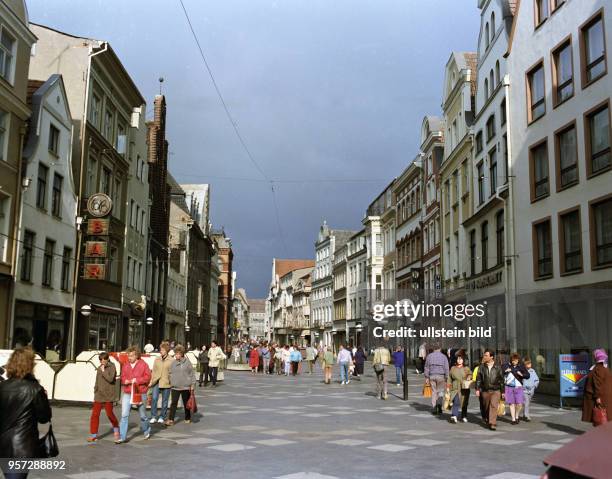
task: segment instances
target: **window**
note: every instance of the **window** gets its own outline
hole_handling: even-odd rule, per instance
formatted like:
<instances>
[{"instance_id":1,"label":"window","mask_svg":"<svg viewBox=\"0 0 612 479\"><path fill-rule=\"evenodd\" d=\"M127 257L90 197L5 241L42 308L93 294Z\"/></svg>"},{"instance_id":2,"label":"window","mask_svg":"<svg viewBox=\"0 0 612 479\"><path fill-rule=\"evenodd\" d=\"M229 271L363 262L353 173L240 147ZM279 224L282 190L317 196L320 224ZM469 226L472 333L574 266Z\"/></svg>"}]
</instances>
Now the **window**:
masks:
<instances>
[{"instance_id":1,"label":"window","mask_svg":"<svg viewBox=\"0 0 612 479\"><path fill-rule=\"evenodd\" d=\"M489 191L490 196L495 195L497 188L497 173L498 175L497 166L496 150L495 148L489 152L489 165L490 193Z\"/></svg>"},{"instance_id":2,"label":"window","mask_svg":"<svg viewBox=\"0 0 612 479\"><path fill-rule=\"evenodd\" d=\"M581 45L582 67L582 83L584 88L607 73L606 58L606 53L603 20L603 15L601 11L581 27Z\"/></svg>"},{"instance_id":3,"label":"window","mask_svg":"<svg viewBox=\"0 0 612 479\"><path fill-rule=\"evenodd\" d=\"M132 198L130 201L130 221L129 223L131 227L135 227L134 226L136 220L135 215L136 217L135 206L136 206L134 201Z\"/></svg>"},{"instance_id":4,"label":"window","mask_svg":"<svg viewBox=\"0 0 612 479\"><path fill-rule=\"evenodd\" d=\"M593 175L604 171L610 168L612 164L610 145L610 118L609 103L607 101L602 105L597 107L589 112L585 116L585 124L587 167L588 175Z\"/></svg>"},{"instance_id":5,"label":"window","mask_svg":"<svg viewBox=\"0 0 612 479\"><path fill-rule=\"evenodd\" d=\"M534 245L533 249L534 255L534 275L535 279L541 279L552 276L552 256L551 233L551 226L550 219L548 218L533 224L533 237Z\"/></svg>"},{"instance_id":6,"label":"window","mask_svg":"<svg viewBox=\"0 0 612 479\"><path fill-rule=\"evenodd\" d=\"M117 128L117 135L115 144L115 148L118 153L125 156L127 144L127 138L126 127L123 122L118 121Z\"/></svg>"},{"instance_id":7,"label":"window","mask_svg":"<svg viewBox=\"0 0 612 479\"><path fill-rule=\"evenodd\" d=\"M92 94L91 100L90 111L90 121L96 128L100 129L100 123L99 125L100 120L101 102L100 98L96 94Z\"/></svg>"},{"instance_id":8,"label":"window","mask_svg":"<svg viewBox=\"0 0 612 479\"><path fill-rule=\"evenodd\" d=\"M46 205L47 184L48 168L44 165L39 163L38 172L37 188L36 205L38 208L45 209Z\"/></svg>"},{"instance_id":9,"label":"window","mask_svg":"<svg viewBox=\"0 0 612 479\"><path fill-rule=\"evenodd\" d=\"M543 23L549 16L549 0L535 0L535 19L536 27Z\"/></svg>"},{"instance_id":10,"label":"window","mask_svg":"<svg viewBox=\"0 0 612 479\"><path fill-rule=\"evenodd\" d=\"M577 143L575 122L555 134L556 152L557 191L567 188L578 183Z\"/></svg>"},{"instance_id":11,"label":"window","mask_svg":"<svg viewBox=\"0 0 612 479\"><path fill-rule=\"evenodd\" d=\"M476 134L475 138L476 148L476 152L477 154L481 152L483 149L482 131L480 131Z\"/></svg>"},{"instance_id":12,"label":"window","mask_svg":"<svg viewBox=\"0 0 612 479\"><path fill-rule=\"evenodd\" d=\"M101 188L102 192L110 196L111 192L111 170L106 167L103 167L102 171Z\"/></svg>"},{"instance_id":13,"label":"window","mask_svg":"<svg viewBox=\"0 0 612 479\"><path fill-rule=\"evenodd\" d=\"M582 270L581 226L580 217L580 209L575 209L569 212L559 214L560 262L561 260L560 270L562 274L569 273L578 272Z\"/></svg>"},{"instance_id":14,"label":"window","mask_svg":"<svg viewBox=\"0 0 612 479\"><path fill-rule=\"evenodd\" d=\"M501 81L500 69L500 65L499 60L496 62L495 71L495 78L496 86L500 86L499 85Z\"/></svg>"},{"instance_id":15,"label":"window","mask_svg":"<svg viewBox=\"0 0 612 479\"><path fill-rule=\"evenodd\" d=\"M487 142L488 142L494 137L496 132L495 129L495 119L494 115L491 115L487 121L486 125L487 137Z\"/></svg>"},{"instance_id":16,"label":"window","mask_svg":"<svg viewBox=\"0 0 612 479\"><path fill-rule=\"evenodd\" d=\"M453 203L456 204L459 202L459 195L460 187L458 179L458 170L455 170L452 175L452 184L454 189L453 193Z\"/></svg>"},{"instance_id":17,"label":"window","mask_svg":"<svg viewBox=\"0 0 612 479\"><path fill-rule=\"evenodd\" d=\"M489 96L489 83L487 78L485 78L484 83L484 87L485 101L488 100Z\"/></svg>"},{"instance_id":18,"label":"window","mask_svg":"<svg viewBox=\"0 0 612 479\"><path fill-rule=\"evenodd\" d=\"M480 205L484 203L485 196L484 187L484 167L483 162L480 162L477 167L478 179L478 198L479 202L478 204Z\"/></svg>"},{"instance_id":19,"label":"window","mask_svg":"<svg viewBox=\"0 0 612 479\"><path fill-rule=\"evenodd\" d=\"M114 113L111 109L107 107L105 111L104 122L103 132L106 139L112 142L113 134Z\"/></svg>"},{"instance_id":20,"label":"window","mask_svg":"<svg viewBox=\"0 0 612 479\"><path fill-rule=\"evenodd\" d=\"M475 275L476 250L476 232L474 229L470 231L470 275Z\"/></svg>"},{"instance_id":21,"label":"window","mask_svg":"<svg viewBox=\"0 0 612 479\"><path fill-rule=\"evenodd\" d=\"M491 69L489 75L489 82L491 95L492 95L496 88L496 86L493 69Z\"/></svg>"},{"instance_id":22,"label":"window","mask_svg":"<svg viewBox=\"0 0 612 479\"><path fill-rule=\"evenodd\" d=\"M48 148L49 152L55 156L59 156L59 140L60 132L54 125L50 125L48 143Z\"/></svg>"},{"instance_id":23,"label":"window","mask_svg":"<svg viewBox=\"0 0 612 479\"><path fill-rule=\"evenodd\" d=\"M0 75L11 84L13 80L13 71L15 51L15 45L16 41L8 32L6 28L2 28L0 36Z\"/></svg>"},{"instance_id":24,"label":"window","mask_svg":"<svg viewBox=\"0 0 612 479\"><path fill-rule=\"evenodd\" d=\"M497 265L501 265L503 262L505 254L505 243L504 214L504 210L502 210L497 213L496 218L496 235L497 257Z\"/></svg>"},{"instance_id":25,"label":"window","mask_svg":"<svg viewBox=\"0 0 612 479\"><path fill-rule=\"evenodd\" d=\"M70 287L70 267L72 251L69 247L64 247L62 258L61 284L61 289L64 291L69 291Z\"/></svg>"},{"instance_id":26,"label":"window","mask_svg":"<svg viewBox=\"0 0 612 479\"><path fill-rule=\"evenodd\" d=\"M21 270L21 280L26 281L31 281L31 275L33 260L33 252L35 244L35 233L30 231L25 231L24 235L23 246L23 250Z\"/></svg>"},{"instance_id":27,"label":"window","mask_svg":"<svg viewBox=\"0 0 612 479\"><path fill-rule=\"evenodd\" d=\"M486 45L485 48L488 49L490 44L490 28L489 23L486 23L485 30L485 41Z\"/></svg>"},{"instance_id":28,"label":"window","mask_svg":"<svg viewBox=\"0 0 612 479\"><path fill-rule=\"evenodd\" d=\"M140 233L144 235L146 230L146 223L145 212L144 208L141 212L141 226Z\"/></svg>"},{"instance_id":29,"label":"window","mask_svg":"<svg viewBox=\"0 0 612 479\"><path fill-rule=\"evenodd\" d=\"M547 142L545 140L530 149L530 162L531 184L531 200L532 202L548 196L549 192L549 174L548 159Z\"/></svg>"},{"instance_id":30,"label":"window","mask_svg":"<svg viewBox=\"0 0 612 479\"><path fill-rule=\"evenodd\" d=\"M118 267L115 263L117 262L118 256L118 250L115 246L110 246L110 252L108 262L108 277L109 281L117 283L118 279Z\"/></svg>"},{"instance_id":31,"label":"window","mask_svg":"<svg viewBox=\"0 0 612 479\"><path fill-rule=\"evenodd\" d=\"M8 242L10 231L10 216L11 198L0 194L0 261L7 262L8 246Z\"/></svg>"},{"instance_id":32,"label":"window","mask_svg":"<svg viewBox=\"0 0 612 479\"><path fill-rule=\"evenodd\" d=\"M115 178L114 183L112 202L113 202L112 207L112 215L117 218L121 218L121 213L122 207L121 209L122 200L121 202L122 192L122 184L120 178Z\"/></svg>"},{"instance_id":33,"label":"window","mask_svg":"<svg viewBox=\"0 0 612 479\"><path fill-rule=\"evenodd\" d=\"M96 192L97 188L97 173L98 163L96 158L90 157L89 163L89 167L87 173L87 196L90 196Z\"/></svg>"},{"instance_id":34,"label":"window","mask_svg":"<svg viewBox=\"0 0 612 479\"><path fill-rule=\"evenodd\" d=\"M507 135L503 135L503 140L502 147L503 145L504 163L505 170L504 173L504 184L508 184L509 174L509 163L508 146L508 142Z\"/></svg>"},{"instance_id":35,"label":"window","mask_svg":"<svg viewBox=\"0 0 612 479\"><path fill-rule=\"evenodd\" d=\"M483 272L488 269L488 223L486 220L481 226L481 261L482 267L481 271Z\"/></svg>"},{"instance_id":36,"label":"window","mask_svg":"<svg viewBox=\"0 0 612 479\"><path fill-rule=\"evenodd\" d=\"M529 116L528 121L531 122L535 121L544 115L546 111L545 100L545 93L544 70L543 63L541 62L530 70L527 75L528 83L528 94Z\"/></svg>"},{"instance_id":37,"label":"window","mask_svg":"<svg viewBox=\"0 0 612 479\"><path fill-rule=\"evenodd\" d=\"M55 172L53 180L52 201L52 214L57 217L61 217L62 192L63 177L56 173Z\"/></svg>"},{"instance_id":38,"label":"window","mask_svg":"<svg viewBox=\"0 0 612 479\"><path fill-rule=\"evenodd\" d=\"M506 123L506 99L504 98L501 103L500 106L500 122L501 126L504 126Z\"/></svg>"},{"instance_id":39,"label":"window","mask_svg":"<svg viewBox=\"0 0 612 479\"><path fill-rule=\"evenodd\" d=\"M8 117L8 113L0 109L0 161L5 159L5 147L7 135L6 136Z\"/></svg>"},{"instance_id":40,"label":"window","mask_svg":"<svg viewBox=\"0 0 612 479\"><path fill-rule=\"evenodd\" d=\"M592 261L593 268L606 267L612 266L612 197L610 196L602 200L591 203L590 217L591 223Z\"/></svg>"},{"instance_id":41,"label":"window","mask_svg":"<svg viewBox=\"0 0 612 479\"><path fill-rule=\"evenodd\" d=\"M556 106L562 103L573 96L574 92L573 75L573 70L572 47L571 40L567 40L563 44L553 51L552 57L553 61L552 69L553 93L553 101Z\"/></svg>"},{"instance_id":42,"label":"window","mask_svg":"<svg viewBox=\"0 0 612 479\"><path fill-rule=\"evenodd\" d=\"M55 241L49 240L51 239L46 239L43 260L43 265L42 286L52 287L53 261L55 245Z\"/></svg>"},{"instance_id":43,"label":"window","mask_svg":"<svg viewBox=\"0 0 612 479\"><path fill-rule=\"evenodd\" d=\"M490 30L491 36L491 43L492 43L495 37L496 32L495 19L495 14L493 11L491 14Z\"/></svg>"}]
</instances>

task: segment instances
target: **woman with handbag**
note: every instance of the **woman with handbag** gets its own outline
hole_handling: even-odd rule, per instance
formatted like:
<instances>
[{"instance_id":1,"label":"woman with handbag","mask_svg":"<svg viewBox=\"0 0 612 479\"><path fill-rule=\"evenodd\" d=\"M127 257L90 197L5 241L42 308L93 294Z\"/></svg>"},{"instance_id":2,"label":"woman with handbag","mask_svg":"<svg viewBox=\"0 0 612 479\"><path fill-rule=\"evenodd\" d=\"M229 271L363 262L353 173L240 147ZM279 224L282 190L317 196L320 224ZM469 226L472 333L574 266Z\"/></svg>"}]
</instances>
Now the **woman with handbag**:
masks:
<instances>
[{"instance_id":1,"label":"woman with handbag","mask_svg":"<svg viewBox=\"0 0 612 479\"><path fill-rule=\"evenodd\" d=\"M449 399L452 406L451 416L449 422L456 424L458 421L459 411L461 408L461 415L459 419L463 422L467 424L467 410L469 401L471 378L472 373L469 367L463 363L466 362L463 354L457 354L455 357L455 364L450 370L446 386L446 390L450 397Z\"/></svg>"},{"instance_id":2,"label":"woman with handbag","mask_svg":"<svg viewBox=\"0 0 612 479\"><path fill-rule=\"evenodd\" d=\"M33 374L35 356L31 348L19 348L12 353L5 367L8 379L0 383L0 448L0 455L4 458L32 458L49 457L49 451L44 451L39 437L38 424L50 422L52 413L45 390L36 379ZM5 473L5 477L12 479L26 478L28 473ZM52 430L48 433L52 436Z\"/></svg>"},{"instance_id":3,"label":"woman with handbag","mask_svg":"<svg viewBox=\"0 0 612 479\"><path fill-rule=\"evenodd\" d=\"M146 395L151 378L151 372L146 362L141 359L141 351L135 346L131 346L127 350L128 361L122 365L121 372L122 398L121 405L120 438L115 441L115 444L121 444L127 442L127 437L129 418L132 405L137 405L141 421L141 428L145 439L149 439L151 427L146 412L146 405L141 396Z\"/></svg>"},{"instance_id":4,"label":"woman with handbag","mask_svg":"<svg viewBox=\"0 0 612 479\"><path fill-rule=\"evenodd\" d=\"M512 353L510 363L503 364L502 369L504 375L505 391L505 398L506 402L509 406L512 420L511 424L515 425L519 423L520 414L524 401L523 381L530 378L530 373L522 362L518 353Z\"/></svg>"},{"instance_id":5,"label":"woman with handbag","mask_svg":"<svg viewBox=\"0 0 612 479\"><path fill-rule=\"evenodd\" d=\"M608 368L608 356L604 349L598 349L594 351L594 357L595 365L591 370L587 376L584 393L582 421L589 422L596 426L612 420L612 373Z\"/></svg>"},{"instance_id":6,"label":"woman with handbag","mask_svg":"<svg viewBox=\"0 0 612 479\"><path fill-rule=\"evenodd\" d=\"M168 426L174 425L174 420L179 399L182 398L185 414L185 423L188 424L191 422L191 411L188 407L188 401L193 393L196 380L194 371L190 362L185 356L185 350L182 345L178 345L175 349L175 359L170 368L171 398L171 403L169 419L164 423Z\"/></svg>"}]
</instances>

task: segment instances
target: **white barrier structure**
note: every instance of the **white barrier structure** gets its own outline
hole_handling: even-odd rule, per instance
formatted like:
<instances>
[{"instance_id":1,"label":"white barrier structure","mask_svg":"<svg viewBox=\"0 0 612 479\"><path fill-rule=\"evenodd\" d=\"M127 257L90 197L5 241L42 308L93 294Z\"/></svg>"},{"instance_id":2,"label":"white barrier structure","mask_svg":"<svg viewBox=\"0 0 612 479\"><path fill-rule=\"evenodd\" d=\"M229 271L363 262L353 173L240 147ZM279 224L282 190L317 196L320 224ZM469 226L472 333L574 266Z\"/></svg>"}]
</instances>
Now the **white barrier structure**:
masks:
<instances>
[{"instance_id":1,"label":"white barrier structure","mask_svg":"<svg viewBox=\"0 0 612 479\"><path fill-rule=\"evenodd\" d=\"M49 399L63 401L86 402L93 402L96 373L96 369L100 364L98 356L101 351L88 350L80 353L77 357L75 362L67 362L56 372L40 355L36 354L34 375L47 392ZM155 359L160 356L159 352L141 356L152 370ZM4 366L14 350L0 350L0 366ZM197 352L190 351L185 354L197 372L198 360ZM118 379L121 373L121 363L111 353L110 361L115 365ZM117 399L120 399L120 384L117 380ZM223 372L219 370L217 380L223 381Z\"/></svg>"}]
</instances>

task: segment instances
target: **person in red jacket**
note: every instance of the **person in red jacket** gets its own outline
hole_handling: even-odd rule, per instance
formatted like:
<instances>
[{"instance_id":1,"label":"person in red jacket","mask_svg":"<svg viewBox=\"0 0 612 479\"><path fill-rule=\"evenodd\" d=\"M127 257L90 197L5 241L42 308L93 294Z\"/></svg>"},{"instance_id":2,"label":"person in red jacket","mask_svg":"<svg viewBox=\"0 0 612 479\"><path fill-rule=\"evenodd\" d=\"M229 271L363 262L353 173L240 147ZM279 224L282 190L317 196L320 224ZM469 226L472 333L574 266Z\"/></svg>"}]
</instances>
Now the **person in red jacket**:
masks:
<instances>
[{"instance_id":1,"label":"person in red jacket","mask_svg":"<svg viewBox=\"0 0 612 479\"><path fill-rule=\"evenodd\" d=\"M255 344L254 347L250 350L249 359L249 365L253 373L253 374L257 374L258 369L259 365L259 353L257 348Z\"/></svg>"},{"instance_id":2,"label":"person in red jacket","mask_svg":"<svg viewBox=\"0 0 612 479\"><path fill-rule=\"evenodd\" d=\"M126 350L128 358L128 362L122 364L121 373L122 399L122 411L120 423L120 438L114 442L120 444L127 441L127 436L129 416L132 405L137 405L141 421L141 428L144 434L144 439L149 439L150 435L150 425L146 413L146 404L143 400L143 395L146 399L146 394L151 377L151 372L145 361L141 359L140 349L135 346L131 346Z\"/></svg>"}]
</instances>

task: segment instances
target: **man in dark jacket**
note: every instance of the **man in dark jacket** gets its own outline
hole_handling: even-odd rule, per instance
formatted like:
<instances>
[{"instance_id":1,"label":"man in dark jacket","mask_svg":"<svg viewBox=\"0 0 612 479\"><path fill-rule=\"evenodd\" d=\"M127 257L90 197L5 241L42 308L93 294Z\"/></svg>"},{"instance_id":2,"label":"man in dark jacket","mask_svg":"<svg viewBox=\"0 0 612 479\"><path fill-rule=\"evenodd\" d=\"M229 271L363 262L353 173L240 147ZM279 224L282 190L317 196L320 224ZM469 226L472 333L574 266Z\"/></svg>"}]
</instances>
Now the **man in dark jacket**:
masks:
<instances>
[{"instance_id":1,"label":"man in dark jacket","mask_svg":"<svg viewBox=\"0 0 612 479\"><path fill-rule=\"evenodd\" d=\"M488 423L491 430L496 430L497 410L500 399L504 399L504 386L503 375L500 367L495 364L494 352L490 349L485 349L483 356L483 362L478 369L476 381L476 393L477 397L483 396L483 407L488 413Z\"/></svg>"},{"instance_id":2,"label":"man in dark jacket","mask_svg":"<svg viewBox=\"0 0 612 479\"><path fill-rule=\"evenodd\" d=\"M203 384L205 388L209 381L209 365L208 350L205 344L201 350L198 359L199 364L200 368L199 385L201 388Z\"/></svg>"}]
</instances>

